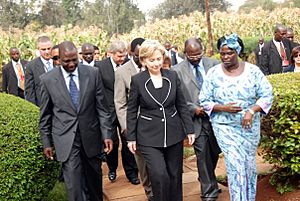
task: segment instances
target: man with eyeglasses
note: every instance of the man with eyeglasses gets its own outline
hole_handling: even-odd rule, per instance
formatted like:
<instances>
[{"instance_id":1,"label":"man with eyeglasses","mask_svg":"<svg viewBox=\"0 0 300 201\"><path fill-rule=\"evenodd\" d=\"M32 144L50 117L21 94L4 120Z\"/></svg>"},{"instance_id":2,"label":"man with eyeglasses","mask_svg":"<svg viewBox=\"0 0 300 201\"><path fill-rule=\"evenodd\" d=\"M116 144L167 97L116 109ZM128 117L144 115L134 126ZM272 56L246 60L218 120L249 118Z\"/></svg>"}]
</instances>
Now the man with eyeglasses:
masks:
<instances>
[{"instance_id":1,"label":"man with eyeglasses","mask_svg":"<svg viewBox=\"0 0 300 201\"><path fill-rule=\"evenodd\" d=\"M26 68L25 79L25 99L29 101L38 106L40 105L41 93L41 91L40 76L45 73L53 69L53 62L51 52L52 47L52 43L49 37L45 36L40 36L37 41L37 45L39 52L40 56L36 58L27 64Z\"/></svg>"},{"instance_id":2,"label":"man with eyeglasses","mask_svg":"<svg viewBox=\"0 0 300 201\"><path fill-rule=\"evenodd\" d=\"M202 201L213 201L217 200L220 190L219 190L215 174L215 170L219 156L220 150L213 132L209 118L205 113L203 109L199 104L199 96L203 82L206 78L206 74L210 68L220 63L219 61L212 59L203 56L205 51L201 39L197 38L191 38L185 41L184 51L186 58L184 61L174 66L172 69L176 71L181 81L181 86L185 95L191 116L192 116L196 137L196 139L193 145L197 158L198 175L199 175L198 179L201 183Z\"/></svg>"}]
</instances>

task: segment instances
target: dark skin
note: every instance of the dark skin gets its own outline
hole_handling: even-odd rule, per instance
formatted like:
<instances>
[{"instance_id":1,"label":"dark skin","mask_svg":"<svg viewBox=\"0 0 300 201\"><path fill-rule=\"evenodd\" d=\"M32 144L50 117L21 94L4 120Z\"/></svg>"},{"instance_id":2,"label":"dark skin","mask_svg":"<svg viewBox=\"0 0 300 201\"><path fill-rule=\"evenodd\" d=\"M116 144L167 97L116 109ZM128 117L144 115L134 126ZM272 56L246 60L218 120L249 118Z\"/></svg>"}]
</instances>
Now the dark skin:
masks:
<instances>
[{"instance_id":1,"label":"dark skin","mask_svg":"<svg viewBox=\"0 0 300 201\"><path fill-rule=\"evenodd\" d=\"M10 56L13 61L18 62L20 58L20 53L18 49L16 48L12 48L10 51Z\"/></svg>"},{"instance_id":2,"label":"dark skin","mask_svg":"<svg viewBox=\"0 0 300 201\"><path fill-rule=\"evenodd\" d=\"M193 65L197 65L201 61L203 53L203 49L201 44L199 44L199 42L194 38L190 38L192 39L188 39L185 44L185 48L184 50L187 60ZM203 116L205 113L203 107L200 107L200 106L195 109L195 116Z\"/></svg>"},{"instance_id":3,"label":"dark skin","mask_svg":"<svg viewBox=\"0 0 300 201\"><path fill-rule=\"evenodd\" d=\"M72 73L77 68L78 64L78 56L77 49L73 43L69 41L64 41L66 42L61 43L59 47L59 51L61 64L62 66L67 72ZM105 148L104 151L108 154L112 151L113 145L113 143L111 139L104 139ZM43 152L45 155L47 159L53 160L53 151L52 147L46 147Z\"/></svg>"},{"instance_id":4,"label":"dark skin","mask_svg":"<svg viewBox=\"0 0 300 201\"><path fill-rule=\"evenodd\" d=\"M86 43L84 45L83 43L82 50L82 55L83 61L84 59L87 63L91 63L94 59L94 52L95 54L94 46L92 44Z\"/></svg>"},{"instance_id":5,"label":"dark skin","mask_svg":"<svg viewBox=\"0 0 300 201\"><path fill-rule=\"evenodd\" d=\"M238 61L238 55L236 51L230 48L226 45L224 45L224 46L220 48L220 54L222 62L222 67L224 72L227 76L234 77L238 76L242 74L244 70L244 63ZM219 112L236 113L240 112L243 110L240 106L236 105L238 103L234 102L230 102L230 103L224 105L218 104L214 105L213 111L215 112ZM252 124L253 115L247 110L243 118L242 122L242 126L244 129L251 128ZM256 105L253 105L251 109L254 113L262 111L261 110L260 106Z\"/></svg>"},{"instance_id":6,"label":"dark skin","mask_svg":"<svg viewBox=\"0 0 300 201\"><path fill-rule=\"evenodd\" d=\"M137 66L140 68L142 67L142 64L140 63L139 56L139 51L141 46L139 45L137 45L134 50L134 51L132 55L133 55L133 59Z\"/></svg>"},{"instance_id":7,"label":"dark skin","mask_svg":"<svg viewBox=\"0 0 300 201\"><path fill-rule=\"evenodd\" d=\"M278 27L276 31L275 29L275 33L274 37L275 41L280 42L286 37L287 29L283 27Z\"/></svg>"}]
</instances>

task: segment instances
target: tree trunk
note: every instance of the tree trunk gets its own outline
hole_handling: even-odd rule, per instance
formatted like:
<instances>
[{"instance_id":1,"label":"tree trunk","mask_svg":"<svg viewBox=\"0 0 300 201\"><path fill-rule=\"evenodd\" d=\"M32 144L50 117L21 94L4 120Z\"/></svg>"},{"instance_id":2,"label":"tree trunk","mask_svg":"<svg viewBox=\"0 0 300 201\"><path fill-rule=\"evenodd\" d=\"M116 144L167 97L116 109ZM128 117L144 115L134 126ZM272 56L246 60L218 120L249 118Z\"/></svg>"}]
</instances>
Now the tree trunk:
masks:
<instances>
[{"instance_id":1,"label":"tree trunk","mask_svg":"<svg viewBox=\"0 0 300 201\"><path fill-rule=\"evenodd\" d=\"M205 0L205 4L206 16L207 21L208 35L208 52L207 50L208 56L212 56L214 54L213 47L213 38L211 28L210 12L209 5L209 0Z\"/></svg>"}]
</instances>

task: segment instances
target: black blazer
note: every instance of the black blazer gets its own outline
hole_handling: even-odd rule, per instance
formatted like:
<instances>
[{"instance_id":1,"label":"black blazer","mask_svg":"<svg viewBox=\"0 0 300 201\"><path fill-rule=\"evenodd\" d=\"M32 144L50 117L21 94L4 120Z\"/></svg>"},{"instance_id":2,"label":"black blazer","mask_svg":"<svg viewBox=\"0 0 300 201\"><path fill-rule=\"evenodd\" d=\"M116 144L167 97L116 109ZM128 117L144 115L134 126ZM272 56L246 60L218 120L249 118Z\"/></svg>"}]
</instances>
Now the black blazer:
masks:
<instances>
[{"instance_id":1,"label":"black blazer","mask_svg":"<svg viewBox=\"0 0 300 201\"><path fill-rule=\"evenodd\" d=\"M278 73L282 73L283 70L282 65L282 60L274 43L273 40L271 40L265 44L263 48L263 52L261 64L260 69L261 67L262 72L266 75ZM293 47L292 43L289 40L285 39L282 41L284 46L287 58L288 60L290 57L291 51Z\"/></svg>"},{"instance_id":2,"label":"black blazer","mask_svg":"<svg viewBox=\"0 0 300 201\"><path fill-rule=\"evenodd\" d=\"M294 72L295 66L294 64L291 64L287 67L283 68L283 73L292 72Z\"/></svg>"},{"instance_id":3,"label":"black blazer","mask_svg":"<svg viewBox=\"0 0 300 201\"><path fill-rule=\"evenodd\" d=\"M40 76L46 72L44 66L43 62L42 62L40 57L39 57L37 58L36 58L27 64L26 68L25 79L25 99L29 101L38 106L40 105L41 97L41 89Z\"/></svg>"},{"instance_id":4,"label":"black blazer","mask_svg":"<svg viewBox=\"0 0 300 201\"><path fill-rule=\"evenodd\" d=\"M2 72L2 91L6 93L12 94L18 96L18 83L17 76L13 67L12 61L11 61L3 67ZM19 61L21 62L23 68L24 74L25 72L25 67L28 62L29 61L23 60Z\"/></svg>"},{"instance_id":5,"label":"black blazer","mask_svg":"<svg viewBox=\"0 0 300 201\"><path fill-rule=\"evenodd\" d=\"M260 52L260 48L259 45L257 45L254 51L255 55L256 65L260 67L262 62L263 48L262 48Z\"/></svg>"},{"instance_id":6,"label":"black blazer","mask_svg":"<svg viewBox=\"0 0 300 201\"><path fill-rule=\"evenodd\" d=\"M149 72L145 71L135 75L132 78L128 103L127 114L127 133L126 137L128 141L137 141L138 144L146 146L159 147L164 147L173 145L183 140L187 136L185 135L194 133L194 129L192 120L187 108L187 104L180 86L180 81L176 72L167 70L162 70L163 81L162 94L162 99L158 100L157 92L151 80Z\"/></svg>"}]
</instances>

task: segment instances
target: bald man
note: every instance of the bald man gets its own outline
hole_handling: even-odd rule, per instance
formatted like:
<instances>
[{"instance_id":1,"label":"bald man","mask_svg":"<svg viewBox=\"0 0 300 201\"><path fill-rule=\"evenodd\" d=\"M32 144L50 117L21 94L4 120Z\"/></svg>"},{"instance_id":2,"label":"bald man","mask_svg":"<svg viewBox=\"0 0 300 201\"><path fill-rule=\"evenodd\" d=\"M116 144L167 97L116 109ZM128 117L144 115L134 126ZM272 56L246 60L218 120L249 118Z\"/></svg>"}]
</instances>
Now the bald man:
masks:
<instances>
[{"instance_id":1,"label":"bald man","mask_svg":"<svg viewBox=\"0 0 300 201\"><path fill-rule=\"evenodd\" d=\"M108 113L103 91L103 87L97 68L82 65L78 64L78 57L77 50L74 44L68 40L59 45L59 55L62 68L55 68L51 71L41 76L41 94L40 117L40 132L46 158L53 160L53 152L51 144L51 138L53 141L57 160L62 163L63 174L69 201L82 201L86 200L83 187L86 186L88 190L89 200L94 201L102 201L102 179L101 162L98 157L101 153L102 149L102 141L104 141L105 150L108 154L112 149L112 144L110 128L111 128L110 114Z\"/></svg>"},{"instance_id":2,"label":"bald man","mask_svg":"<svg viewBox=\"0 0 300 201\"><path fill-rule=\"evenodd\" d=\"M196 139L193 145L197 157L198 179L201 184L202 201L214 201L218 199L219 190L216 178L215 171L220 151L220 149L215 138L209 118L204 112L203 108L199 104L199 95L203 83L206 77L206 74L210 68L218 64L219 61L205 57L203 57L204 51L204 47L200 39L196 38L191 38L186 40L184 50L187 59L171 68L176 71L182 84L181 83L190 113L192 117L196 136Z\"/></svg>"}]
</instances>

